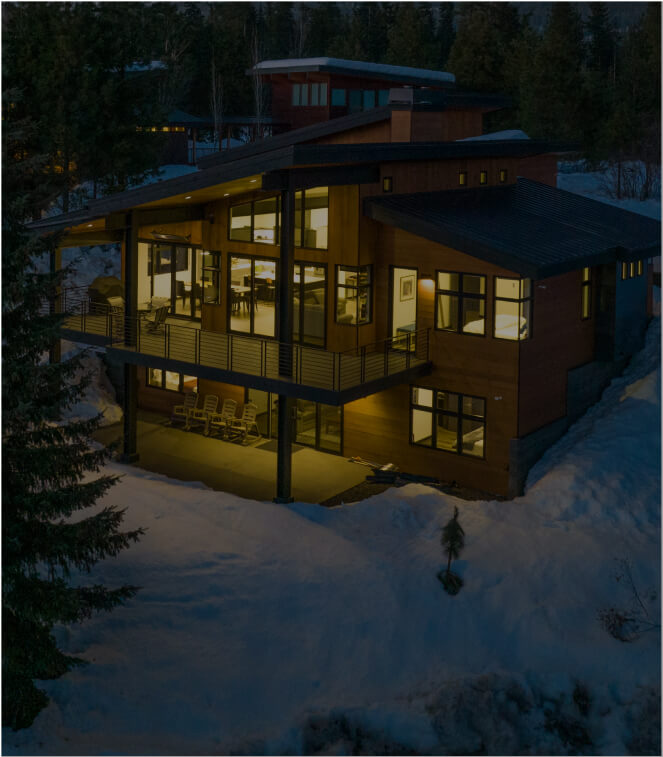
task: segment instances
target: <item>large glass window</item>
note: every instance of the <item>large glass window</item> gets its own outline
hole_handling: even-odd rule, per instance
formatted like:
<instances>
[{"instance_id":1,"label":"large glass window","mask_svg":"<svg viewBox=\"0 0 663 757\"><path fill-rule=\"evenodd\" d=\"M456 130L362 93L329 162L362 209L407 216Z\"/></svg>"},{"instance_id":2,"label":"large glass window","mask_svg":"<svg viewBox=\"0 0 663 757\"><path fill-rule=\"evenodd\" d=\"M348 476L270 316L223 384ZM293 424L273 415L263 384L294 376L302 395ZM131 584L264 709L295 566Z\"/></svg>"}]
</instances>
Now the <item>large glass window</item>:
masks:
<instances>
[{"instance_id":1,"label":"large glass window","mask_svg":"<svg viewBox=\"0 0 663 757\"><path fill-rule=\"evenodd\" d=\"M279 237L279 197L274 197L267 198L232 206L230 208L229 239L233 241L256 242L266 244L278 245Z\"/></svg>"},{"instance_id":2,"label":"large glass window","mask_svg":"<svg viewBox=\"0 0 663 757\"><path fill-rule=\"evenodd\" d=\"M301 84L296 83L292 85L292 106L299 106L301 102Z\"/></svg>"},{"instance_id":3,"label":"large glass window","mask_svg":"<svg viewBox=\"0 0 663 757\"><path fill-rule=\"evenodd\" d=\"M362 90L349 90L349 110L351 113L361 111L362 107Z\"/></svg>"},{"instance_id":4,"label":"large glass window","mask_svg":"<svg viewBox=\"0 0 663 757\"><path fill-rule=\"evenodd\" d=\"M328 187L315 187L295 193L295 246L313 249L328 249L328 212L329 204Z\"/></svg>"},{"instance_id":5,"label":"large glass window","mask_svg":"<svg viewBox=\"0 0 663 757\"><path fill-rule=\"evenodd\" d=\"M469 334L485 335L485 327L486 276L481 275L437 271L436 301L436 313L435 320L437 329Z\"/></svg>"},{"instance_id":6,"label":"large glass window","mask_svg":"<svg viewBox=\"0 0 663 757\"><path fill-rule=\"evenodd\" d=\"M191 247L159 243L145 244L140 242L138 251L139 263L138 300L139 309L144 311L154 307L168 305L170 315L199 318L200 314L201 284L201 250ZM148 275L143 279L144 265Z\"/></svg>"},{"instance_id":7,"label":"large glass window","mask_svg":"<svg viewBox=\"0 0 663 757\"><path fill-rule=\"evenodd\" d=\"M370 323L372 316L371 308L372 302L372 273L371 266L352 267L348 266L337 266L337 286L336 323L349 325Z\"/></svg>"},{"instance_id":8,"label":"large glass window","mask_svg":"<svg viewBox=\"0 0 663 757\"><path fill-rule=\"evenodd\" d=\"M582 269L582 281L581 285L582 289L581 306L582 319L585 320L591 317L591 289L592 285L591 276L591 268L587 267Z\"/></svg>"},{"instance_id":9,"label":"large glass window","mask_svg":"<svg viewBox=\"0 0 663 757\"><path fill-rule=\"evenodd\" d=\"M363 90L362 95L362 104L364 110L371 109L375 107L376 100L375 91L373 90Z\"/></svg>"},{"instance_id":10,"label":"large glass window","mask_svg":"<svg viewBox=\"0 0 663 757\"><path fill-rule=\"evenodd\" d=\"M532 325L532 288L530 279L514 279L495 277L495 307L494 338L513 340L523 340L531 337Z\"/></svg>"},{"instance_id":11,"label":"large glass window","mask_svg":"<svg viewBox=\"0 0 663 757\"><path fill-rule=\"evenodd\" d=\"M411 396L411 424L410 443L483 459L485 455L485 399L423 387L412 387Z\"/></svg>"},{"instance_id":12,"label":"large glass window","mask_svg":"<svg viewBox=\"0 0 663 757\"><path fill-rule=\"evenodd\" d=\"M293 307L294 313L293 332L294 340L301 343L319 346L324 346L325 342L326 307L326 267L314 264L295 263L294 272L294 286Z\"/></svg>"}]
</instances>

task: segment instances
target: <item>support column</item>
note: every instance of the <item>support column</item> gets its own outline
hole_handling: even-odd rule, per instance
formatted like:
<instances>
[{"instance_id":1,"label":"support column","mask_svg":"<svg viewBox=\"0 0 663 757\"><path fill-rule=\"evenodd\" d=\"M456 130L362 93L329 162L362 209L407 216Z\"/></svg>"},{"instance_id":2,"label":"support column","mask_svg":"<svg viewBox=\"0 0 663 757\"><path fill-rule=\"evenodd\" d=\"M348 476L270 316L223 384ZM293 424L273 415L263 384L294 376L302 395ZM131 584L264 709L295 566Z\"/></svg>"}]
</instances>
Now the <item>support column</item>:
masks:
<instances>
[{"instance_id":1,"label":"support column","mask_svg":"<svg viewBox=\"0 0 663 757\"><path fill-rule=\"evenodd\" d=\"M293 374L293 304L292 287L294 272L294 241L295 195L294 187L289 183L288 188L281 191L281 227L278 301L279 375L290 379ZM274 503L286 503L294 501L291 495L291 469L293 433L293 416L294 402L292 398L280 394L278 398L277 482L277 492Z\"/></svg>"},{"instance_id":2,"label":"support column","mask_svg":"<svg viewBox=\"0 0 663 757\"><path fill-rule=\"evenodd\" d=\"M125 294L125 319L124 328L125 340L128 346L136 345L137 311L138 251L137 247L138 229L134 214L130 213L127 217L127 222L123 247L124 258ZM120 456L120 461L126 463L136 462L139 458L137 447L137 371L136 365L124 364L124 399L123 403L124 421L124 441L123 452Z\"/></svg>"},{"instance_id":3,"label":"support column","mask_svg":"<svg viewBox=\"0 0 663 757\"><path fill-rule=\"evenodd\" d=\"M53 274L62 269L62 260L61 249L58 247L50 251L50 272ZM61 360L61 341L58 337L53 343L49 351L49 363L59 363ZM56 290L54 299L52 299L49 305L49 312L53 314L61 312L61 289L59 286Z\"/></svg>"}]
</instances>

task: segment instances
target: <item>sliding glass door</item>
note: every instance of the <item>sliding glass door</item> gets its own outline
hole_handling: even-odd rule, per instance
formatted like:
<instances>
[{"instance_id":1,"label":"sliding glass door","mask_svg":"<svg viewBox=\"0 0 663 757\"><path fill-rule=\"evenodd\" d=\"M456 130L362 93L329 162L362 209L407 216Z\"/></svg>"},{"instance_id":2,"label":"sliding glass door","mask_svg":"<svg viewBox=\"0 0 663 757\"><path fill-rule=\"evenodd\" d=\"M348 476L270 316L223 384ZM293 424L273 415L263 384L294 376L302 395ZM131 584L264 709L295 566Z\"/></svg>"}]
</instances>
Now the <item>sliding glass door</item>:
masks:
<instances>
[{"instance_id":1,"label":"sliding glass door","mask_svg":"<svg viewBox=\"0 0 663 757\"><path fill-rule=\"evenodd\" d=\"M155 244L149 246L147 258L147 277L150 289L144 291L145 302L140 305L150 304L152 308L162 305L169 305L169 315L194 319L201 319L202 279L202 250L181 245ZM139 295L143 290L139 283Z\"/></svg>"},{"instance_id":2,"label":"sliding glass door","mask_svg":"<svg viewBox=\"0 0 663 757\"><path fill-rule=\"evenodd\" d=\"M275 337L276 261L231 255L230 260L230 274L228 284L229 322L231 331L259 336Z\"/></svg>"}]
</instances>

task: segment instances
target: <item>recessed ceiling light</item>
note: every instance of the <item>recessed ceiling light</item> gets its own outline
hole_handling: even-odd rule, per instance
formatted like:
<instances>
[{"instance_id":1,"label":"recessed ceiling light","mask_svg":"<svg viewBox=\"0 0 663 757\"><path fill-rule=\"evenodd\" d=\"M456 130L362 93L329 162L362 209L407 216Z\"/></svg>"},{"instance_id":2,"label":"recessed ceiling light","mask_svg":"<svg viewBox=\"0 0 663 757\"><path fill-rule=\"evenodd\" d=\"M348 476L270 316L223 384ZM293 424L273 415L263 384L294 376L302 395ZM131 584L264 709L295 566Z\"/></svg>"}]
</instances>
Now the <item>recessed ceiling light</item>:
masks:
<instances>
[{"instance_id":1,"label":"recessed ceiling light","mask_svg":"<svg viewBox=\"0 0 663 757\"><path fill-rule=\"evenodd\" d=\"M229 196L229 193L224 193L223 197L224 196L225 197Z\"/></svg>"},{"instance_id":2,"label":"recessed ceiling light","mask_svg":"<svg viewBox=\"0 0 663 757\"><path fill-rule=\"evenodd\" d=\"M190 195L187 196L186 195L184 199L187 200L192 198L192 196Z\"/></svg>"},{"instance_id":3,"label":"recessed ceiling light","mask_svg":"<svg viewBox=\"0 0 663 757\"><path fill-rule=\"evenodd\" d=\"M250 180L250 183L254 183L258 180L257 179L254 179Z\"/></svg>"},{"instance_id":4,"label":"recessed ceiling light","mask_svg":"<svg viewBox=\"0 0 663 757\"><path fill-rule=\"evenodd\" d=\"M88 229L89 228L93 226L93 225L94 224L90 223L88 224L87 225Z\"/></svg>"}]
</instances>

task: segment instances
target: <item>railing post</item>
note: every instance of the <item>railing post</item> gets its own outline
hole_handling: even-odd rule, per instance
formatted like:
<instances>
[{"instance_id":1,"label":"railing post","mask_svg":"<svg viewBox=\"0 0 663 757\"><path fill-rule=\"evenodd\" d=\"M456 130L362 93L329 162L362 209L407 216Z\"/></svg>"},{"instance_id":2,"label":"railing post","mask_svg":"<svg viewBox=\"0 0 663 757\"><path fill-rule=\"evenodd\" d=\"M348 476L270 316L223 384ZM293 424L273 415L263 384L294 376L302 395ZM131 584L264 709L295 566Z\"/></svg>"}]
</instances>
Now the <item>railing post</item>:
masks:
<instances>
[{"instance_id":1,"label":"railing post","mask_svg":"<svg viewBox=\"0 0 663 757\"><path fill-rule=\"evenodd\" d=\"M227 365L226 367L228 371L232 370L232 357L233 339L233 335L229 334L228 337L227 360Z\"/></svg>"},{"instance_id":2,"label":"railing post","mask_svg":"<svg viewBox=\"0 0 663 757\"><path fill-rule=\"evenodd\" d=\"M386 378L389 374L389 339L384 340L384 375Z\"/></svg>"},{"instance_id":3,"label":"railing post","mask_svg":"<svg viewBox=\"0 0 663 757\"><path fill-rule=\"evenodd\" d=\"M50 251L50 273L57 273L61 268L61 250L59 247ZM49 363L58 363L61 359L61 341L58 337L50 347L49 354ZM62 303L59 297L62 288L57 287L53 297L49 303L49 310L50 314L55 314L59 311L59 307Z\"/></svg>"},{"instance_id":4,"label":"railing post","mask_svg":"<svg viewBox=\"0 0 663 757\"><path fill-rule=\"evenodd\" d=\"M169 356L170 328L168 324L164 324L164 357L168 358Z\"/></svg>"},{"instance_id":5,"label":"railing post","mask_svg":"<svg viewBox=\"0 0 663 757\"><path fill-rule=\"evenodd\" d=\"M196 364L200 364L201 358L201 349L202 329L196 329L195 353L194 360Z\"/></svg>"},{"instance_id":6,"label":"railing post","mask_svg":"<svg viewBox=\"0 0 663 757\"><path fill-rule=\"evenodd\" d=\"M366 365L365 366L366 358L366 347L362 346L360 349L360 383L365 383L365 379Z\"/></svg>"}]
</instances>

